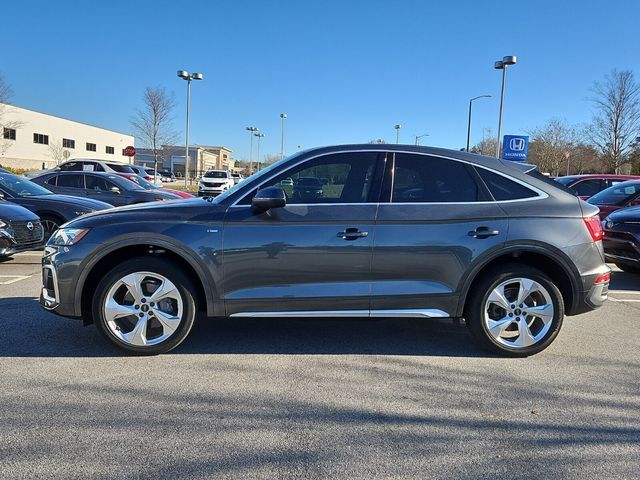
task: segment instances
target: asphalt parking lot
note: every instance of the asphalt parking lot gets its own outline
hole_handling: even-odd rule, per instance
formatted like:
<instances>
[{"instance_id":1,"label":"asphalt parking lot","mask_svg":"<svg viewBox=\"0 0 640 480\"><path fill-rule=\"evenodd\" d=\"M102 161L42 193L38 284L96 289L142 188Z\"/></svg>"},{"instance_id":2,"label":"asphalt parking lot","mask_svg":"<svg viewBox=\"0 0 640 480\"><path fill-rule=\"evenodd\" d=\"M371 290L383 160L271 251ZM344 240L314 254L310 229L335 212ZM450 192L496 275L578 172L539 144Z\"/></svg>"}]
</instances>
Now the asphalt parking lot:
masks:
<instances>
[{"instance_id":1,"label":"asphalt parking lot","mask_svg":"<svg viewBox=\"0 0 640 480\"><path fill-rule=\"evenodd\" d=\"M83 328L79 322L54 316L40 309L36 299L40 284L39 253L26 253L0 264L0 478L453 478L640 478L640 277L614 271L611 300L601 310L566 320L558 340L545 352L527 359L503 359L476 348L464 326L449 321L399 320L220 320L198 324L187 341L172 353L157 357L126 357L105 343L93 327Z\"/></svg>"}]
</instances>

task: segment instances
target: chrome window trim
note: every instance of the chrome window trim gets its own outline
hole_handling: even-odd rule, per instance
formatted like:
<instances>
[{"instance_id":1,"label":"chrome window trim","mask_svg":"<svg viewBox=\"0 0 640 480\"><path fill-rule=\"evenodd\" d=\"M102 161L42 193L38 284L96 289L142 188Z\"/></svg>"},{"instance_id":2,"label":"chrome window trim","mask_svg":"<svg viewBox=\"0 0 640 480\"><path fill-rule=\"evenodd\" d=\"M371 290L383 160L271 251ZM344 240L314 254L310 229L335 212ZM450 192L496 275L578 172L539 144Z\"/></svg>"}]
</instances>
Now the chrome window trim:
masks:
<instances>
[{"instance_id":1,"label":"chrome window trim","mask_svg":"<svg viewBox=\"0 0 640 480\"><path fill-rule=\"evenodd\" d=\"M259 318L290 317L317 318L326 317L357 318L384 318L388 317L411 318L448 318L452 317L448 313L438 309L389 309L385 310L333 310L321 311L317 310L309 311L296 311L240 312L229 315L230 317L243 318Z\"/></svg>"},{"instance_id":2,"label":"chrome window trim","mask_svg":"<svg viewBox=\"0 0 640 480\"><path fill-rule=\"evenodd\" d=\"M498 201L458 202L386 202L330 203L298 204L291 204L291 206L332 205L413 205L459 205L508 203L541 200L550 197L547 193L540 189L521 180L494 169L473 163L469 161L452 157L412 151L400 150L390 150L360 149L358 150L340 150L332 152L326 152L300 160L289 167L287 170L292 169L305 162L310 161L323 156L348 153L377 153L394 154L401 153L435 157L463 163L476 168L481 168L504 177L534 191L538 196L521 199L506 200ZM256 191L265 184L282 173L282 172L274 174L256 186L252 188L245 194L231 204L229 208L238 207L250 207L250 205L237 205L254 191Z\"/></svg>"}]
</instances>

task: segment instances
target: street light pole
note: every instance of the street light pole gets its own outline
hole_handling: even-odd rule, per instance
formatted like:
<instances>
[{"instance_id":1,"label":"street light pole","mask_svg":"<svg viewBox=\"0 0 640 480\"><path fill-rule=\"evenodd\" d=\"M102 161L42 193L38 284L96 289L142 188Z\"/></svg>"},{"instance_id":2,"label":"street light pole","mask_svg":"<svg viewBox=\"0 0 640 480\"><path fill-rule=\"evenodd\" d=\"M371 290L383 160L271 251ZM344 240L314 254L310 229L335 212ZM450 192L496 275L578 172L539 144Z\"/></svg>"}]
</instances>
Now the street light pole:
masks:
<instances>
[{"instance_id":1,"label":"street light pole","mask_svg":"<svg viewBox=\"0 0 640 480\"><path fill-rule=\"evenodd\" d=\"M189 166L189 140L190 118L190 84L192 80L203 80L203 74L199 73L195 73L191 74L185 70L177 71L177 76L187 81L186 115L185 149L185 188L188 188ZM155 177L154 182L155 184Z\"/></svg>"},{"instance_id":2,"label":"street light pole","mask_svg":"<svg viewBox=\"0 0 640 480\"><path fill-rule=\"evenodd\" d=\"M429 134L427 133L420 135L415 135L415 144L416 146L419 145L419 140L424 137L429 136Z\"/></svg>"},{"instance_id":3,"label":"street light pole","mask_svg":"<svg viewBox=\"0 0 640 480\"><path fill-rule=\"evenodd\" d=\"M256 127L247 127L245 128L248 132L249 130L250 138L250 162L249 171L250 169L249 175L252 175L253 171L253 161L252 152L253 136L256 131L260 130Z\"/></svg>"},{"instance_id":4,"label":"street light pole","mask_svg":"<svg viewBox=\"0 0 640 480\"><path fill-rule=\"evenodd\" d=\"M472 122L472 102L475 100L482 98L489 98L492 96L490 95L482 95L470 99L469 101L468 120L467 139L466 146L466 151L469 152L470 144L471 120Z\"/></svg>"},{"instance_id":5,"label":"street light pole","mask_svg":"<svg viewBox=\"0 0 640 480\"><path fill-rule=\"evenodd\" d=\"M506 76L507 66L516 64L517 60L517 56L506 56L500 61L496 61L493 68L502 70L502 78L501 97L499 113L498 134L496 149L496 158L500 158L501 138L502 119L503 113L503 109L505 90Z\"/></svg>"},{"instance_id":6,"label":"street light pole","mask_svg":"<svg viewBox=\"0 0 640 480\"><path fill-rule=\"evenodd\" d=\"M258 138L257 151L257 168L259 172L260 170L260 142L261 138L265 137L265 134L263 133L254 133L254 135Z\"/></svg>"},{"instance_id":7,"label":"street light pole","mask_svg":"<svg viewBox=\"0 0 640 480\"><path fill-rule=\"evenodd\" d=\"M396 144L400 143L399 142L399 132L401 128L401 124L396 124L394 127L394 128L396 131Z\"/></svg>"},{"instance_id":8,"label":"street light pole","mask_svg":"<svg viewBox=\"0 0 640 480\"><path fill-rule=\"evenodd\" d=\"M286 113L282 113L280 114L281 122L281 142L280 155L280 159L284 159L284 145L285 125L285 119L287 118L287 114Z\"/></svg>"}]
</instances>

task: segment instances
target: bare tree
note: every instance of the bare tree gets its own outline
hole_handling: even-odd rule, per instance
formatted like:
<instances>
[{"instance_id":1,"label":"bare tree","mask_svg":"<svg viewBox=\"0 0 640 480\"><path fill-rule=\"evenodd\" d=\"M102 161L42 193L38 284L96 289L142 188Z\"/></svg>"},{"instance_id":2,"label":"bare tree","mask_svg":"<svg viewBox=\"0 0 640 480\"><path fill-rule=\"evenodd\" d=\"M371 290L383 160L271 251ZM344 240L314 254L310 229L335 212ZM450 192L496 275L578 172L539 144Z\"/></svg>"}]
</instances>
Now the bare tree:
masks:
<instances>
[{"instance_id":1,"label":"bare tree","mask_svg":"<svg viewBox=\"0 0 640 480\"><path fill-rule=\"evenodd\" d=\"M529 156L529 161L537 165L539 171L549 173L555 177L562 173L569 172L572 158L574 155L574 148L577 142L577 135L575 129L567 125L563 120L557 119L551 119L543 126L535 129L530 132L531 140Z\"/></svg>"},{"instance_id":2,"label":"bare tree","mask_svg":"<svg viewBox=\"0 0 640 480\"><path fill-rule=\"evenodd\" d=\"M497 140L491 129L485 128L483 131L483 135L482 139L478 143L471 147L470 152L477 153L482 155L493 156L495 155L496 147Z\"/></svg>"},{"instance_id":3,"label":"bare tree","mask_svg":"<svg viewBox=\"0 0 640 480\"><path fill-rule=\"evenodd\" d=\"M11 111L11 106L8 104L13 94L13 91L11 87L1 74L0 77L0 157L5 155L5 154L12 144L11 140L5 138L4 134L5 128L14 130L20 127L22 123L15 120L12 121L8 119L8 115Z\"/></svg>"},{"instance_id":4,"label":"bare tree","mask_svg":"<svg viewBox=\"0 0 640 480\"><path fill-rule=\"evenodd\" d=\"M596 147L601 155L601 159L606 169L610 172L620 173L621 167L632 161L630 154L634 143L640 132L640 84L635 80L633 72L613 70L603 81L594 83L592 90L594 96L590 99L594 105L595 109L591 125L587 129L588 138Z\"/></svg>"},{"instance_id":5,"label":"bare tree","mask_svg":"<svg viewBox=\"0 0 640 480\"><path fill-rule=\"evenodd\" d=\"M56 166L68 158L70 153L68 149L64 148L61 140L56 140L51 137L49 144L49 149L50 157L56 162Z\"/></svg>"},{"instance_id":6,"label":"bare tree","mask_svg":"<svg viewBox=\"0 0 640 480\"><path fill-rule=\"evenodd\" d=\"M176 103L174 95L168 95L163 87L146 87L143 96L143 106L130 121L140 145L145 148L151 149L154 157L154 171L157 175L158 165L158 155L163 145L172 145L177 139L177 133L173 130L172 123L172 113Z\"/></svg>"}]
</instances>

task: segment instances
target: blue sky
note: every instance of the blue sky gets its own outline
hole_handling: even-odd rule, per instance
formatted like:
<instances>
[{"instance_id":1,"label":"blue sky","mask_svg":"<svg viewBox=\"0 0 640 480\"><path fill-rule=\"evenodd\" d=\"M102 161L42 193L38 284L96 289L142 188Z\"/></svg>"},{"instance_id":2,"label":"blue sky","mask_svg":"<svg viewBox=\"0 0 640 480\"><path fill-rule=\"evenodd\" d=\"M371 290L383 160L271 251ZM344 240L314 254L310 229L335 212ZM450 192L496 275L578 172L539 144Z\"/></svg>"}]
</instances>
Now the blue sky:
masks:
<instances>
[{"instance_id":1,"label":"blue sky","mask_svg":"<svg viewBox=\"0 0 640 480\"><path fill-rule=\"evenodd\" d=\"M523 133L555 116L577 124L590 120L589 87L613 68L630 69L640 76L640 2L617 0L613 2L577 1L331 1L136 1L89 1L5 2L2 8L3 51L0 57L0 71L14 88L14 104L121 131L130 131L129 119L139 105L144 86L164 86L176 95L175 127L183 133L185 83L175 76L178 69L203 72L206 80L192 85L192 143L223 144L233 149L237 158L248 157L248 125L258 126L266 135L261 153L279 153L280 111L288 113L286 151L327 144L364 142L378 137L395 142L394 124L402 123L401 142L413 143L415 134L430 133L423 143L458 149L465 145L468 98L487 93L494 97L475 102L472 141L480 139L483 127L496 130L501 76L492 63L504 55L518 55L518 64L509 70L503 133Z\"/></svg>"}]
</instances>

